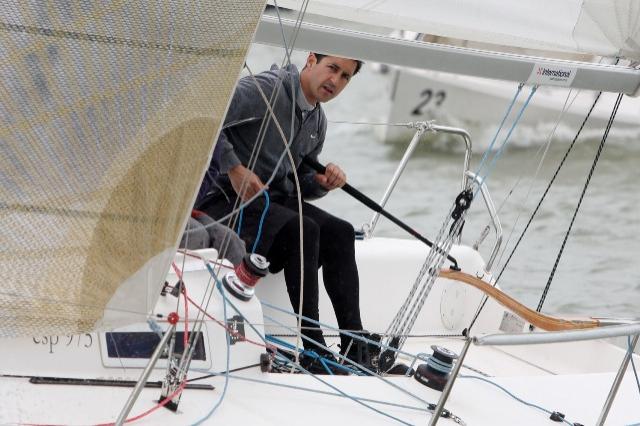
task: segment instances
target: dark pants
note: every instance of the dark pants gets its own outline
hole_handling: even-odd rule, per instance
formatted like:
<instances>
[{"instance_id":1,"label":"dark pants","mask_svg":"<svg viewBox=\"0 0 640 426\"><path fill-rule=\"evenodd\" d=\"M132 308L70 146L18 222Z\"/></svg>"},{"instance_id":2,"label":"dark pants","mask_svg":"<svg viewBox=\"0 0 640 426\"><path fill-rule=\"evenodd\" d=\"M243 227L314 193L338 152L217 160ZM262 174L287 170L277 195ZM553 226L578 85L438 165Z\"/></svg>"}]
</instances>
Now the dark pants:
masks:
<instances>
[{"instance_id":1,"label":"dark pants","mask_svg":"<svg viewBox=\"0 0 640 426\"><path fill-rule=\"evenodd\" d=\"M318 268L322 267L324 284L334 309L339 328L349 330L362 330L359 306L359 279L355 260L354 237L354 230L351 224L324 211L310 204L303 202L302 209L303 213L304 291L303 296L302 315L317 321L319 320L318 301ZM300 265L299 220L297 202L294 198L283 200L272 200L263 224L260 239L255 251L266 256L271 263L270 272L278 272L284 269L284 274L289 297L294 311L298 313L301 289L300 280ZM257 235L258 225L265 205L264 198L260 198L244 209L240 236L246 241L248 251L252 249ZM215 199L201 208L213 217L221 217L230 211L232 205L222 196ZM322 344L326 343L318 326L303 319L302 324L304 335ZM312 349L317 346L311 343L304 341L305 348ZM343 346L349 339L341 334L341 339Z\"/></svg>"}]
</instances>

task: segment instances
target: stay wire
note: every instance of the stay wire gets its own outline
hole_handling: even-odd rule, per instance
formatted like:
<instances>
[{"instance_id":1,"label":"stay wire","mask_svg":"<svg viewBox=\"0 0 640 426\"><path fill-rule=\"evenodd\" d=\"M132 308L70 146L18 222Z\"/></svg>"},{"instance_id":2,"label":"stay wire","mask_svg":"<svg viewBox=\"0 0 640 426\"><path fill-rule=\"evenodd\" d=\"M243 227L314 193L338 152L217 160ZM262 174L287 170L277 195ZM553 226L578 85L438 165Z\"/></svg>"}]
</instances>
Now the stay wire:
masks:
<instances>
[{"instance_id":1,"label":"stay wire","mask_svg":"<svg viewBox=\"0 0 640 426\"><path fill-rule=\"evenodd\" d=\"M568 156L585 126L592 113L592 112L601 96L602 92L601 90L597 95L592 104L579 129L573 139L569 147L565 153L561 161L552 178L547 186L536 207L530 217L527 224L523 230L519 238L502 268L496 280L495 284L497 284L518 247L539 209L547 194L554 182L559 172L563 166ZM477 316L473 319L472 323L476 321ZM617 65L619 61L619 57L615 63Z\"/></svg>"},{"instance_id":2,"label":"stay wire","mask_svg":"<svg viewBox=\"0 0 640 426\"><path fill-rule=\"evenodd\" d=\"M523 83L520 83L517 88L516 92L513 97L504 114L501 122L498 127L494 136L487 149L486 149L476 172L476 175L479 175L483 168L485 162L489 156L494 145L507 119L510 114L515 103L524 85Z\"/></svg>"},{"instance_id":3,"label":"stay wire","mask_svg":"<svg viewBox=\"0 0 640 426\"><path fill-rule=\"evenodd\" d=\"M498 258L496 264L500 264L507 247L513 236L517 225L532 192L534 183L538 176L546 159L549 150L558 127L567 111L570 109L580 92L581 91L577 91L571 100L572 90L569 90L561 111L556 120L555 124L546 139L546 143L541 146L535 154L534 158L540 157L535 172L530 180L527 191L518 213L508 237ZM500 213L515 190L520 184L527 172L523 171L502 201L496 212L497 216ZM488 296L484 295L476 310L474 317L474 322L476 317L480 312L486 303ZM478 247L481 243L484 237L481 235L474 247ZM488 233L491 224L487 224L484 232Z\"/></svg>"},{"instance_id":4,"label":"stay wire","mask_svg":"<svg viewBox=\"0 0 640 426\"><path fill-rule=\"evenodd\" d=\"M603 92L599 92L591 106L580 127L573 139L570 145L566 151L541 197L519 237L514 247L501 269L496 281L498 282L516 251L534 218L535 218L539 210L549 191L553 185L560 171L564 165L568 157L580 135L592 113L602 93Z\"/></svg>"},{"instance_id":5,"label":"stay wire","mask_svg":"<svg viewBox=\"0 0 640 426\"><path fill-rule=\"evenodd\" d=\"M630 359L632 367L632 370L634 374L639 394L640 394L640 380L636 368L634 360L634 356L631 345L631 336L627 336L627 340L628 352L630 352Z\"/></svg>"},{"instance_id":6,"label":"stay wire","mask_svg":"<svg viewBox=\"0 0 640 426\"><path fill-rule=\"evenodd\" d=\"M292 385L265 380L242 376L230 375L230 378L255 383L270 385L274 386L320 394L329 396L344 397L342 394L311 388L300 386ZM431 408L426 408L395 403L387 401L353 396L353 398L361 401L375 403L388 406L413 410L427 412L432 412ZM217 376L217 373L212 373L211 376ZM194 371L202 371L198 370L194 369Z\"/></svg>"},{"instance_id":7,"label":"stay wire","mask_svg":"<svg viewBox=\"0 0 640 426\"><path fill-rule=\"evenodd\" d=\"M586 124L602 93L603 92L599 92L591 106L581 125L560 162L538 203L531 215L509 255L502 267L493 285L496 286L499 282L510 261L518 248L534 218L537 214L550 189L553 184L580 135ZM489 299L485 297L480 307L476 312L468 328L469 332L471 330L482 311L488 300Z\"/></svg>"},{"instance_id":8,"label":"stay wire","mask_svg":"<svg viewBox=\"0 0 640 426\"><path fill-rule=\"evenodd\" d=\"M497 151L492 158L490 163L488 164L486 173L482 177L481 175L482 164L479 168L476 176L481 176L479 181L483 182L487 179L495 167L495 164L498 158L500 158L504 151L506 146L510 139L514 131L522 117L530 102L537 90L537 86L533 86L525 102L519 111L517 115L501 145ZM474 194L474 199L480 190L480 186L479 185Z\"/></svg>"},{"instance_id":9,"label":"stay wire","mask_svg":"<svg viewBox=\"0 0 640 426\"><path fill-rule=\"evenodd\" d=\"M527 205L536 180L546 159L554 137L560 123L563 119L567 111L570 109L580 92L578 91L571 97L573 90L569 90L561 111L557 118L555 123L552 129L548 135L544 144L543 143L532 158L539 158L536 169L531 178L525 195L520 205L517 216L512 225L511 230L495 263L496 265L500 264L508 246L515 232L517 226L524 211L524 207ZM496 212L498 216L506 204L520 184L526 174L530 172L524 169L516 181L502 201ZM485 226L485 232L490 231L490 223Z\"/></svg>"},{"instance_id":10,"label":"stay wire","mask_svg":"<svg viewBox=\"0 0 640 426\"><path fill-rule=\"evenodd\" d=\"M542 411L548 414L554 414L550 410L530 402L524 400L520 398L501 385L495 382L485 378L476 376L466 375L461 374L458 378L465 379L474 379L482 381L490 384L498 388L504 392L517 401L525 405ZM562 422L572 426L575 424L570 422L563 418Z\"/></svg>"},{"instance_id":11,"label":"stay wire","mask_svg":"<svg viewBox=\"0 0 640 426\"><path fill-rule=\"evenodd\" d=\"M564 237L561 247L559 251L537 307L535 311L540 312L548 293L552 281L565 248L569 236L588 187L591 179L596 167L602 151L613 123L623 96L621 92L617 97L615 105L593 162L579 199L575 209L569 226Z\"/></svg>"}]
</instances>

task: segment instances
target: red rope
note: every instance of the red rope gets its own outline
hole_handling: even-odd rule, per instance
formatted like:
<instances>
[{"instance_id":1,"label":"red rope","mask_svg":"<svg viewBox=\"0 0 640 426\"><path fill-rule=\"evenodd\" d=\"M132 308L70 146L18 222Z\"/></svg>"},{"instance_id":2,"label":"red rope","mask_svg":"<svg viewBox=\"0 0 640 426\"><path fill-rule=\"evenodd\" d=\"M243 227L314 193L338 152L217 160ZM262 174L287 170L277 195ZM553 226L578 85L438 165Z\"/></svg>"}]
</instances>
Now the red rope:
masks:
<instances>
[{"instance_id":1,"label":"red rope","mask_svg":"<svg viewBox=\"0 0 640 426\"><path fill-rule=\"evenodd\" d=\"M225 263L213 260L208 260L204 259L199 256L194 255L184 250L177 250L177 252L189 257L195 258L200 260L204 260L209 263L225 268L233 270L234 268L235 267L225 264Z\"/></svg>"},{"instance_id":2,"label":"red rope","mask_svg":"<svg viewBox=\"0 0 640 426\"><path fill-rule=\"evenodd\" d=\"M244 260L235 268L235 272L237 276L241 281L250 286L253 287L255 286L260 278L249 271L245 265Z\"/></svg>"}]
</instances>

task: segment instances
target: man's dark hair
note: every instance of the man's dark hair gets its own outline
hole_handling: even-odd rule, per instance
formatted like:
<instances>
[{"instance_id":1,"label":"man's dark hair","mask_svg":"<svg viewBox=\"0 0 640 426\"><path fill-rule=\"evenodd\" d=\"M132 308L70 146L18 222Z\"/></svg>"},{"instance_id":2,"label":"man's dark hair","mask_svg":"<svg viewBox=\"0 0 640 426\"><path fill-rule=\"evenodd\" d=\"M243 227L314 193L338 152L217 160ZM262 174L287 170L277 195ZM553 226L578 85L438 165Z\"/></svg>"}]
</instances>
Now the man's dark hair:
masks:
<instances>
[{"instance_id":1,"label":"man's dark hair","mask_svg":"<svg viewBox=\"0 0 640 426\"><path fill-rule=\"evenodd\" d=\"M356 67L354 72L353 75L356 75L360 70L363 64L363 61L359 60L353 59L356 63ZM329 55L324 54L320 54L318 53L312 52L316 58L318 63L325 57Z\"/></svg>"}]
</instances>

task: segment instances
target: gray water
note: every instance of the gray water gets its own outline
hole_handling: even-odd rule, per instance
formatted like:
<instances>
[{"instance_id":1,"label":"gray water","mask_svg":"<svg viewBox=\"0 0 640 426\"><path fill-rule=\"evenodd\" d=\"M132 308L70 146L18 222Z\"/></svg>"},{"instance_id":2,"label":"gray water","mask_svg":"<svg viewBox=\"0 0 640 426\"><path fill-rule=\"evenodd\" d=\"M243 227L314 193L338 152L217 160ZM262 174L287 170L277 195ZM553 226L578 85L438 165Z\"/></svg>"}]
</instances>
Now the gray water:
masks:
<instances>
[{"instance_id":1,"label":"gray water","mask_svg":"<svg viewBox=\"0 0 640 426\"><path fill-rule=\"evenodd\" d=\"M602 153L555 274L543 310L550 313L639 318L640 300L640 236L639 194L635 185L640 179L640 145L610 138ZM323 106L330 123L321 162L339 164L347 174L349 183L375 200L380 199L409 141L384 143L373 125L339 124L330 121L367 122L382 122L389 107L388 77L376 73L366 65L339 97ZM600 140L579 140L500 281L502 288L522 303L535 308L546 284L574 211ZM486 182L503 226L506 252L492 268L497 273L501 269L571 141L567 137L553 141L538 176L534 179L542 151L540 145L516 140L497 162ZM427 237L434 238L460 189L463 154L461 150L441 145L437 147L425 143L414 155L387 205L388 210ZM316 204L352 222L356 228L369 221L373 213L343 192L335 190ZM478 198L470 210L461 241L470 245L474 243L489 220L483 201ZM256 45L246 61L254 73L282 61L283 50ZM374 235L409 238L406 233L382 217ZM486 260L494 241L493 231L479 248ZM484 152L474 152L470 169L476 170ZM302 67L306 54L294 53L291 61ZM478 146L488 146L487 141L481 141Z\"/></svg>"}]
</instances>

